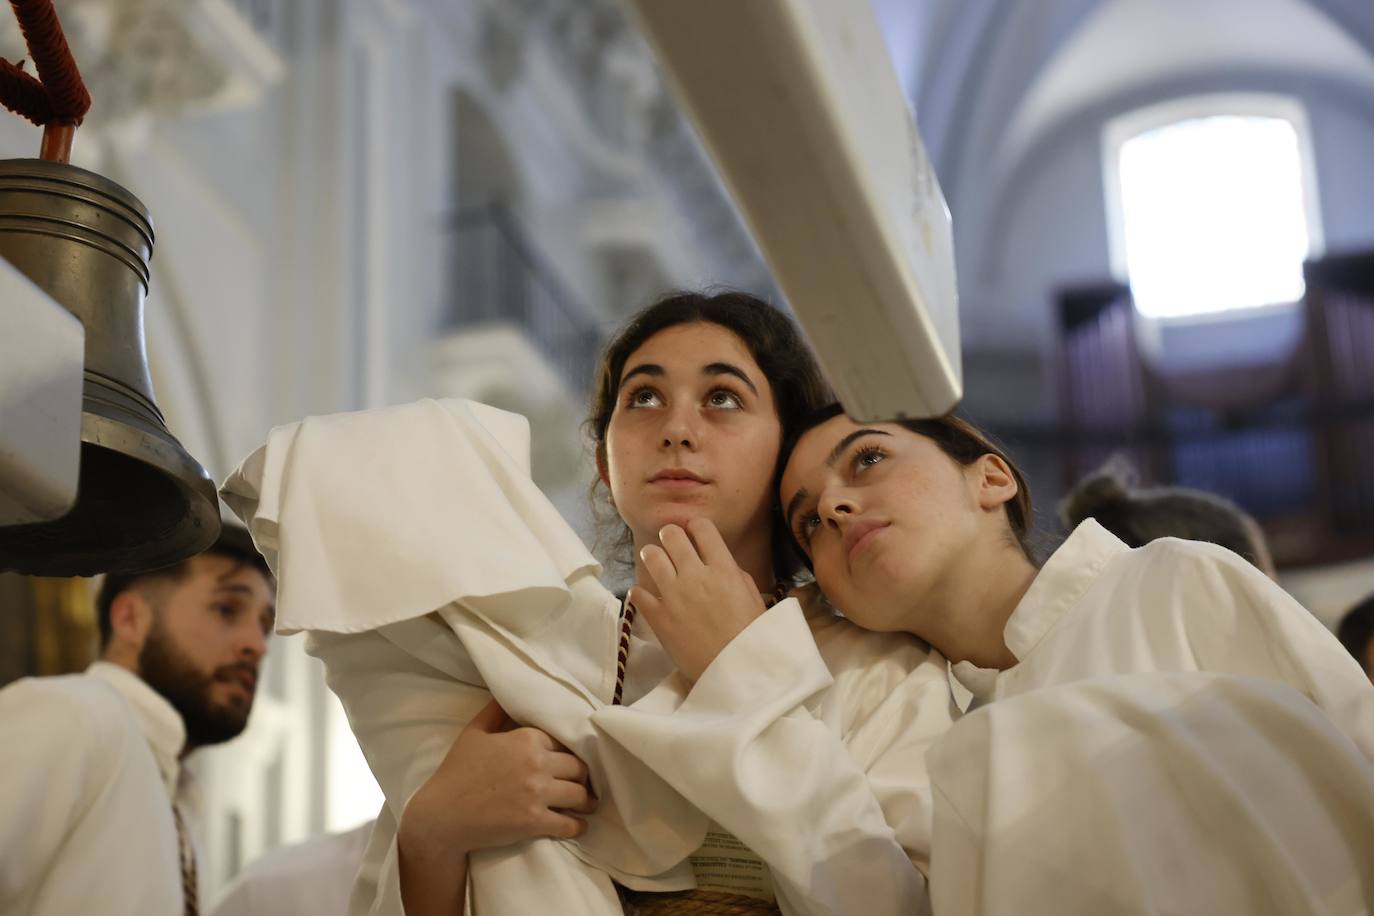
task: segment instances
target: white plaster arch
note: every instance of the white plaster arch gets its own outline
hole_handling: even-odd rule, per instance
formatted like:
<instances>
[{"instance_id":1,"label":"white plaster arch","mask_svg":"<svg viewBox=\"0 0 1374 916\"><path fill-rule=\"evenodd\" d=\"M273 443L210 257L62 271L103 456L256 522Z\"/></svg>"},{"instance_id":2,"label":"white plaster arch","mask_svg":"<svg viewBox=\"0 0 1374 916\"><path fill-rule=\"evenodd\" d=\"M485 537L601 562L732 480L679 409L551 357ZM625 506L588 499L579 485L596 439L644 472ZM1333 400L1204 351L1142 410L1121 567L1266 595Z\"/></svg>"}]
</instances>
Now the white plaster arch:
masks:
<instances>
[{"instance_id":1,"label":"white plaster arch","mask_svg":"<svg viewBox=\"0 0 1374 916\"><path fill-rule=\"evenodd\" d=\"M1374 54L1314 6L1300 0L1210 0L1203 4L1164 0L1110 0L1097 8L1043 69L1021 101L998 148L995 172L1005 171L1046 131L1069 115L1135 88L1185 76L1227 70L1266 70L1308 73L1374 90Z\"/></svg>"}]
</instances>

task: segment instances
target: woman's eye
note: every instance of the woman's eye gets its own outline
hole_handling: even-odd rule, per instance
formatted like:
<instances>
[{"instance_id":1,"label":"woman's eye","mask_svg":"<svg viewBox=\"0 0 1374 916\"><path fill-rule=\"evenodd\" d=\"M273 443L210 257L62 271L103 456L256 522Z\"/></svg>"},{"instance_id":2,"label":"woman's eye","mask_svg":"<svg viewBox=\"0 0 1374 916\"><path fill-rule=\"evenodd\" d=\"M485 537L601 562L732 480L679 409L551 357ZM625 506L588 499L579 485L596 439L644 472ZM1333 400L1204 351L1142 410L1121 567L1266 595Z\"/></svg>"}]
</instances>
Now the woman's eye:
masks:
<instances>
[{"instance_id":1,"label":"woman's eye","mask_svg":"<svg viewBox=\"0 0 1374 916\"><path fill-rule=\"evenodd\" d=\"M875 446L870 446L859 450L854 457L853 465L856 471L859 471L871 467L881 462L886 457L882 450Z\"/></svg>"},{"instance_id":2,"label":"woman's eye","mask_svg":"<svg viewBox=\"0 0 1374 916\"><path fill-rule=\"evenodd\" d=\"M800 521L798 528L798 532L799 538L803 544L809 543L811 537L820 524L820 519L817 514L812 513L803 517Z\"/></svg>"},{"instance_id":3,"label":"woman's eye","mask_svg":"<svg viewBox=\"0 0 1374 916\"><path fill-rule=\"evenodd\" d=\"M739 409L742 405L740 398L732 392L724 389L717 389L709 394L707 400L708 405L714 408L727 409Z\"/></svg>"},{"instance_id":4,"label":"woman's eye","mask_svg":"<svg viewBox=\"0 0 1374 916\"><path fill-rule=\"evenodd\" d=\"M633 408L640 407L654 407L661 406L662 400L658 393L652 388L645 387L638 389L631 393L628 399L628 406Z\"/></svg>"}]
</instances>

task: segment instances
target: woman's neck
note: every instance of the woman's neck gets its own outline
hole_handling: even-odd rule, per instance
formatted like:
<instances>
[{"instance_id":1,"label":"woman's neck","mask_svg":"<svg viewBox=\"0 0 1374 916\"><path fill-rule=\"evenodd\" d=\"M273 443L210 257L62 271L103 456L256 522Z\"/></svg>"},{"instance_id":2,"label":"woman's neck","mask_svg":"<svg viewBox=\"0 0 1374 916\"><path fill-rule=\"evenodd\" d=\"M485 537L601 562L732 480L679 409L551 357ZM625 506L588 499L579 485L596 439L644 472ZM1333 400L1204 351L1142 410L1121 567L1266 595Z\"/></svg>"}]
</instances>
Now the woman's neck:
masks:
<instances>
[{"instance_id":1,"label":"woman's neck","mask_svg":"<svg viewBox=\"0 0 1374 916\"><path fill-rule=\"evenodd\" d=\"M773 570L771 542L766 536L761 542L727 543L737 565L752 577L761 595L771 593L776 585L776 577ZM657 533L642 535L636 531L634 541L635 571L635 583L658 595L657 588L640 555L644 545L658 544Z\"/></svg>"},{"instance_id":2,"label":"woman's neck","mask_svg":"<svg viewBox=\"0 0 1374 916\"><path fill-rule=\"evenodd\" d=\"M1008 621L1033 581L1038 571L1017 546L999 540L981 550L970 550L947 574L923 608L914 608L913 612L923 623L921 636L952 662L969 661L980 667L1000 670L1012 667L1019 661L1007 646L1004 634Z\"/></svg>"}]
</instances>

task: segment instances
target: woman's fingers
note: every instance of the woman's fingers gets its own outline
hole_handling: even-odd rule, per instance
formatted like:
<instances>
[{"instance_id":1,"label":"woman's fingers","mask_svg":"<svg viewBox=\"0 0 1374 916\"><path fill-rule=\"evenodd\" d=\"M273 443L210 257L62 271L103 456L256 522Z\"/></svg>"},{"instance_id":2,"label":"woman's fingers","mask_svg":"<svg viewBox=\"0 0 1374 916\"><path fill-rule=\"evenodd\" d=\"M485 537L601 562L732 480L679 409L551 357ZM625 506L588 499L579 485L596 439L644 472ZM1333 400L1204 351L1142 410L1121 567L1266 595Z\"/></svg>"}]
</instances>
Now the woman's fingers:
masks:
<instances>
[{"instance_id":1,"label":"woman's fingers","mask_svg":"<svg viewBox=\"0 0 1374 916\"><path fill-rule=\"evenodd\" d=\"M641 550L640 555L646 569L658 587L660 592L665 588L670 587L676 579L678 574L673 561L664 548L657 545L648 545Z\"/></svg>"},{"instance_id":2,"label":"woman's fingers","mask_svg":"<svg viewBox=\"0 0 1374 916\"><path fill-rule=\"evenodd\" d=\"M702 562L714 571L730 569L736 567L736 561L714 523L705 517L698 517L689 521L686 530L695 546L696 552Z\"/></svg>"},{"instance_id":3,"label":"woman's fingers","mask_svg":"<svg viewBox=\"0 0 1374 916\"><path fill-rule=\"evenodd\" d=\"M537 760L541 758L543 753L562 749L561 745L553 738L538 728L526 726L514 729L511 733L516 740L523 742L527 753L536 754L531 760Z\"/></svg>"},{"instance_id":4,"label":"woman's fingers","mask_svg":"<svg viewBox=\"0 0 1374 916\"><path fill-rule=\"evenodd\" d=\"M546 812L539 825L539 835L559 839L570 839L578 837L585 832L587 826L585 820L574 816L550 810Z\"/></svg>"},{"instance_id":5,"label":"woman's fingers","mask_svg":"<svg viewBox=\"0 0 1374 916\"><path fill-rule=\"evenodd\" d=\"M500 732L506 730L511 721L504 710L494 698L483 707L470 721L466 727L470 730L492 733Z\"/></svg>"},{"instance_id":6,"label":"woman's fingers","mask_svg":"<svg viewBox=\"0 0 1374 916\"><path fill-rule=\"evenodd\" d=\"M584 783L554 780L549 785L546 796L547 807L577 813L590 814L596 809L597 801Z\"/></svg>"},{"instance_id":7,"label":"woman's fingers","mask_svg":"<svg viewBox=\"0 0 1374 916\"><path fill-rule=\"evenodd\" d=\"M641 585L634 585L628 591L626 597L628 603L638 611L653 616L661 604L663 600Z\"/></svg>"},{"instance_id":8,"label":"woman's fingers","mask_svg":"<svg viewBox=\"0 0 1374 916\"><path fill-rule=\"evenodd\" d=\"M547 769L550 775L557 779L578 783L586 783L590 776L588 767L583 761L571 753L565 750L553 752L549 755Z\"/></svg>"},{"instance_id":9,"label":"woman's fingers","mask_svg":"<svg viewBox=\"0 0 1374 916\"><path fill-rule=\"evenodd\" d=\"M679 575L689 574L703 567L702 560L686 530L674 523L663 527L659 533L659 540Z\"/></svg>"}]
</instances>

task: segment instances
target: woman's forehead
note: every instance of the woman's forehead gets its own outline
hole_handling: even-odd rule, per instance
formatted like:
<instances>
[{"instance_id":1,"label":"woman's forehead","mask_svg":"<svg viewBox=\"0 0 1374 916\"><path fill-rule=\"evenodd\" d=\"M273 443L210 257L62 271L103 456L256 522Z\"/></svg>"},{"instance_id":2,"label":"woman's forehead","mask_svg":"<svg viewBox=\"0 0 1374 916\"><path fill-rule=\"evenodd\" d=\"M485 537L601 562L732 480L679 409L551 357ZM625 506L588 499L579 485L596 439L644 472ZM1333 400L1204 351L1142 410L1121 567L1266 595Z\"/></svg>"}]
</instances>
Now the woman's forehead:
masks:
<instances>
[{"instance_id":1,"label":"woman's forehead","mask_svg":"<svg viewBox=\"0 0 1374 916\"><path fill-rule=\"evenodd\" d=\"M728 360L762 378L762 374L745 342L734 332L720 325L706 322L694 322L672 326L656 332L632 351L625 363L625 371L640 363L651 362L669 367L696 369L713 362Z\"/></svg>"},{"instance_id":2,"label":"woman's forehead","mask_svg":"<svg viewBox=\"0 0 1374 916\"><path fill-rule=\"evenodd\" d=\"M843 413L819 423L800 435L789 457L783 475L785 481L795 480L801 475L812 473L824 464L834 447L846 436L862 427Z\"/></svg>"},{"instance_id":3,"label":"woman's forehead","mask_svg":"<svg viewBox=\"0 0 1374 916\"><path fill-rule=\"evenodd\" d=\"M921 438L919 434L915 433L898 423L890 422L857 422L846 415L841 414L826 420L801 434L788 458L784 478L812 474L819 468L828 467L842 456L838 453L851 443L867 439L864 433L895 439L910 437Z\"/></svg>"}]
</instances>

